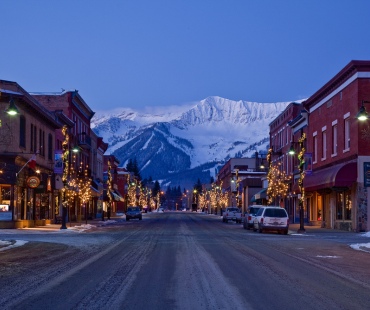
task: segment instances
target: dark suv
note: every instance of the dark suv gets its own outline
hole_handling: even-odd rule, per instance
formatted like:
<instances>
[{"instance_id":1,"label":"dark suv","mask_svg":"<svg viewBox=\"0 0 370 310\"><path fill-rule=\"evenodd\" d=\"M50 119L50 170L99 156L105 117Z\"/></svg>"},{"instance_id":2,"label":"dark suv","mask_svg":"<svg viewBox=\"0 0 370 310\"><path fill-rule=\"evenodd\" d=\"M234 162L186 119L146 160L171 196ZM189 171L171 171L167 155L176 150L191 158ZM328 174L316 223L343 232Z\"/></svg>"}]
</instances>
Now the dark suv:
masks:
<instances>
[{"instance_id":1,"label":"dark suv","mask_svg":"<svg viewBox=\"0 0 370 310\"><path fill-rule=\"evenodd\" d=\"M128 207L126 214L126 221L129 221L131 219L137 219L142 220L142 214L140 208L136 206L132 207Z\"/></svg>"}]
</instances>

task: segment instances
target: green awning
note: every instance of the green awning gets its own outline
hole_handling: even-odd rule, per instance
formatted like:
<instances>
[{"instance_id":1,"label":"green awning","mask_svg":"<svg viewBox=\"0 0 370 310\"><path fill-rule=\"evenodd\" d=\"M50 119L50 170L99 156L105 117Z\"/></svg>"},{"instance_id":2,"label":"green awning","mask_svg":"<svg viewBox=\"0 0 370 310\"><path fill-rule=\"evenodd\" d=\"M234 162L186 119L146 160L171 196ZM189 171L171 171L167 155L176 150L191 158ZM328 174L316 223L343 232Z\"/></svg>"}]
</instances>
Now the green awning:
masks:
<instances>
[{"instance_id":1,"label":"green awning","mask_svg":"<svg viewBox=\"0 0 370 310\"><path fill-rule=\"evenodd\" d=\"M251 201L251 202L255 202L260 199L266 199L267 196L266 191L267 193L267 188L264 188L258 192L254 195L252 196Z\"/></svg>"}]
</instances>

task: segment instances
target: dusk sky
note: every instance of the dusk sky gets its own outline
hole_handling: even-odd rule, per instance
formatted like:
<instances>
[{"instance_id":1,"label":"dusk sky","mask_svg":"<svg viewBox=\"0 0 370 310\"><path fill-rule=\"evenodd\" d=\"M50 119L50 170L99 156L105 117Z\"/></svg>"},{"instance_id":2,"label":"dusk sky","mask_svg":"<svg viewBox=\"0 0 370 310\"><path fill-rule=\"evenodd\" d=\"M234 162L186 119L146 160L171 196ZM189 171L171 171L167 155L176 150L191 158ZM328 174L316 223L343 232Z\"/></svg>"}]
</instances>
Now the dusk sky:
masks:
<instances>
[{"instance_id":1,"label":"dusk sky","mask_svg":"<svg viewBox=\"0 0 370 310\"><path fill-rule=\"evenodd\" d=\"M84 1L72 0L5 0L0 3L1 23L0 79L14 81L30 92L58 92L64 89L78 89L81 96L94 111L126 107L141 109L148 107L183 105L204 99L209 96L219 96L229 99L262 102L292 101L309 97L352 60L370 60L370 0L154 0L88 0Z\"/></svg>"}]
</instances>

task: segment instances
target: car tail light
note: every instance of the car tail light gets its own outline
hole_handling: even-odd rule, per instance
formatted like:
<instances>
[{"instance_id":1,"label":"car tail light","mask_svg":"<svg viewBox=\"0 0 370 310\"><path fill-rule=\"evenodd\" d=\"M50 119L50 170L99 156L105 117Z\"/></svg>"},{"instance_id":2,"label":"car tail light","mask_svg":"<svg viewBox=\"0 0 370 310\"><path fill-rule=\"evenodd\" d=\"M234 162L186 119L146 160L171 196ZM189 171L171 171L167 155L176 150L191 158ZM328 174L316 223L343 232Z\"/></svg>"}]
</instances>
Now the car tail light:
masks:
<instances>
[{"instance_id":1,"label":"car tail light","mask_svg":"<svg viewBox=\"0 0 370 310\"><path fill-rule=\"evenodd\" d=\"M287 226L289 223L289 217L287 220Z\"/></svg>"},{"instance_id":2,"label":"car tail light","mask_svg":"<svg viewBox=\"0 0 370 310\"><path fill-rule=\"evenodd\" d=\"M261 218L260 223L261 221L261 225L263 223L264 219L265 218Z\"/></svg>"},{"instance_id":3,"label":"car tail light","mask_svg":"<svg viewBox=\"0 0 370 310\"><path fill-rule=\"evenodd\" d=\"M249 214L248 219L248 221L251 221L252 218Z\"/></svg>"}]
</instances>

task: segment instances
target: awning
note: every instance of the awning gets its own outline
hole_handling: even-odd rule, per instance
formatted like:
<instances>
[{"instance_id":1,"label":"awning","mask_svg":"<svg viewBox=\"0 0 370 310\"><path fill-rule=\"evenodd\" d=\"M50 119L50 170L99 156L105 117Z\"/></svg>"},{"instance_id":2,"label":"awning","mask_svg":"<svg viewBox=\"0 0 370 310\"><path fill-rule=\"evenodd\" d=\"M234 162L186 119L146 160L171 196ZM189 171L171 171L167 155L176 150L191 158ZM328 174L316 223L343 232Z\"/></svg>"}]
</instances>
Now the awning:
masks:
<instances>
[{"instance_id":1,"label":"awning","mask_svg":"<svg viewBox=\"0 0 370 310\"><path fill-rule=\"evenodd\" d=\"M254 195L252 197L251 202L255 202L259 199L266 199L267 196L266 191L267 193L267 188L264 188L258 192Z\"/></svg>"},{"instance_id":2,"label":"awning","mask_svg":"<svg viewBox=\"0 0 370 310\"><path fill-rule=\"evenodd\" d=\"M92 196L96 197L100 197L102 195L103 191L103 185L97 180L93 180L92 179L90 188L91 190Z\"/></svg>"},{"instance_id":3,"label":"awning","mask_svg":"<svg viewBox=\"0 0 370 310\"><path fill-rule=\"evenodd\" d=\"M113 193L114 198L117 202L118 201L124 202L124 198L123 197L119 191L115 189Z\"/></svg>"},{"instance_id":4,"label":"awning","mask_svg":"<svg viewBox=\"0 0 370 310\"><path fill-rule=\"evenodd\" d=\"M93 186L90 186L91 191L91 195L94 197L99 197L101 196L101 192Z\"/></svg>"},{"instance_id":5,"label":"awning","mask_svg":"<svg viewBox=\"0 0 370 310\"><path fill-rule=\"evenodd\" d=\"M351 187L353 183L357 181L357 162L351 162L319 170L318 171L314 170L312 174L307 176L303 179L303 183L305 191L315 191L320 189L331 188L338 188Z\"/></svg>"},{"instance_id":6,"label":"awning","mask_svg":"<svg viewBox=\"0 0 370 310\"><path fill-rule=\"evenodd\" d=\"M123 202L124 200L124 199L121 195L117 190L111 190L110 192L113 200L119 202ZM109 201L108 200L107 190L104 190L103 196L103 200L105 201Z\"/></svg>"}]
</instances>

